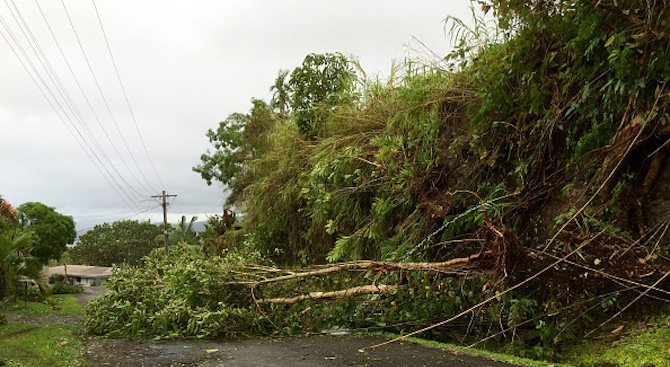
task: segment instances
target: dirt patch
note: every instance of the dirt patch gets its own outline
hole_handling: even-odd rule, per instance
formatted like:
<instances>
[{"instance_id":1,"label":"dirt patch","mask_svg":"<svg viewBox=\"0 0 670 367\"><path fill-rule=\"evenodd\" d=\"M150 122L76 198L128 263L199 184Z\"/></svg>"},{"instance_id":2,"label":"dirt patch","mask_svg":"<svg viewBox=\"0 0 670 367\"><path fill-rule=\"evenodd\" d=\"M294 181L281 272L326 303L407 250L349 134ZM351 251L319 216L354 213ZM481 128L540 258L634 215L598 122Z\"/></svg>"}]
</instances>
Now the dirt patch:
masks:
<instances>
[{"instance_id":1,"label":"dirt patch","mask_svg":"<svg viewBox=\"0 0 670 367\"><path fill-rule=\"evenodd\" d=\"M32 326L34 327L30 327L18 330L14 332L10 333L0 336L0 340L12 338L17 336L31 332L39 328L36 326Z\"/></svg>"},{"instance_id":2,"label":"dirt patch","mask_svg":"<svg viewBox=\"0 0 670 367\"><path fill-rule=\"evenodd\" d=\"M75 315L32 315L10 314L6 314L5 317L9 323L21 323L43 325L63 324L70 325L74 325L78 324L83 320L83 316Z\"/></svg>"},{"instance_id":3,"label":"dirt patch","mask_svg":"<svg viewBox=\"0 0 670 367\"><path fill-rule=\"evenodd\" d=\"M360 349L383 341L383 337L361 336L335 336L321 335L306 337L266 338L235 341L183 341L161 342L141 342L129 340L91 339L87 341L86 359L93 366L126 367L172 367L193 366L204 367L237 366L241 367L262 366L270 367L287 366L303 367L312 366L334 367L347 366L388 367L413 366L484 367L516 367L513 365L454 353L410 343L395 343L369 352L359 352Z\"/></svg>"}]
</instances>

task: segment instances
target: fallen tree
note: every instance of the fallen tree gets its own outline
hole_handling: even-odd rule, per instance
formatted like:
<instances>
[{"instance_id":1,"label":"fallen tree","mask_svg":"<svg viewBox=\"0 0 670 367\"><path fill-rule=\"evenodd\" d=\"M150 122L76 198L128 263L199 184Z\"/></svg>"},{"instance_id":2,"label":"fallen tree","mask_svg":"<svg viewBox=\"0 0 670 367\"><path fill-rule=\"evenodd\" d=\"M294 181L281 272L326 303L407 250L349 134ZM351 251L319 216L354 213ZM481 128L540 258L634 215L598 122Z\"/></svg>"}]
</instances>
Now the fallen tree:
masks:
<instances>
[{"instance_id":1,"label":"fallen tree","mask_svg":"<svg viewBox=\"0 0 670 367\"><path fill-rule=\"evenodd\" d=\"M310 301L333 300L345 299L363 295L376 294L382 294L394 290L396 290L401 286L397 285L388 285L384 284L376 285L371 285L359 286L337 291L330 291L326 292L322 291L318 291L292 297L285 297L265 299L258 300L258 303L268 303L290 305L309 300Z\"/></svg>"},{"instance_id":2,"label":"fallen tree","mask_svg":"<svg viewBox=\"0 0 670 367\"><path fill-rule=\"evenodd\" d=\"M257 281L240 282L240 284L248 284L253 287L264 285L277 282L287 281L310 277L326 276L335 273L360 270L373 270L383 272L396 270L413 271L430 271L456 275L462 275L465 268L475 266L477 261L492 255L493 251L487 251L462 258L457 258L441 262L408 262L404 263L396 262L370 261L360 261L343 263L320 267L310 270L291 271L291 273L286 275L271 277ZM282 269L272 269L272 273L282 272Z\"/></svg>"}]
</instances>

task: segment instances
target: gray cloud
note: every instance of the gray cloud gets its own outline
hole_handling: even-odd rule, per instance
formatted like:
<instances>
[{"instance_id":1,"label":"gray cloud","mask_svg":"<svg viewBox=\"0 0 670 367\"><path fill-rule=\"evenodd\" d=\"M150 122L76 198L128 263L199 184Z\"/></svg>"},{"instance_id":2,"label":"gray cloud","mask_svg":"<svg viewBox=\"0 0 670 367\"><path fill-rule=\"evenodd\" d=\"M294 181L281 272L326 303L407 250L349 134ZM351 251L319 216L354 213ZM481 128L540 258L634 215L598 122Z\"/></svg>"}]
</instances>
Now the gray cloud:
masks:
<instances>
[{"instance_id":1,"label":"gray cloud","mask_svg":"<svg viewBox=\"0 0 670 367\"><path fill-rule=\"evenodd\" d=\"M438 54L445 54L448 49L443 20L448 15L469 18L468 0L407 2L403 1L163 1L97 0L97 4L140 129L166 188L179 196L171 208L172 213L190 215L220 212L225 194L220 186L209 187L191 169L209 145L204 133L232 112L249 110L251 97L269 99L268 89L279 69L290 69L300 64L305 55L312 52L340 52L357 57L369 75L388 73L392 61L414 55L414 36ZM76 218L79 230L100 222L129 216L141 209L126 204L117 196L40 94L7 46L0 41L0 154L3 172L0 176L0 195L17 205L27 201L40 201ZM129 148L153 188L149 189L136 169L127 170L99 127L72 79L33 2L16 2L92 132L120 172L142 195L131 194L142 210L157 203L147 197L162 188L154 177L127 109L90 2L65 1ZM41 5L103 124L128 165L134 167L97 91L60 4L39 0ZM0 15L11 24L16 35L21 36L7 7L0 5ZM159 208L135 217L157 219Z\"/></svg>"}]
</instances>

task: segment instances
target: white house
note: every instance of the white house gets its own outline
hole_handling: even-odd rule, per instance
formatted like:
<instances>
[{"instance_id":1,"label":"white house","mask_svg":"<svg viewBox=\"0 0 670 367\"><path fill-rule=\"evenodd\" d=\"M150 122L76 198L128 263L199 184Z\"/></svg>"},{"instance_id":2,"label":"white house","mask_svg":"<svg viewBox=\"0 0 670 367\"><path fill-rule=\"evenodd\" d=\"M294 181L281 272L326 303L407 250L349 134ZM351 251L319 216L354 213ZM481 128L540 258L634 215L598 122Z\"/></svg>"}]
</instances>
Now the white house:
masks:
<instances>
[{"instance_id":1,"label":"white house","mask_svg":"<svg viewBox=\"0 0 670 367\"><path fill-rule=\"evenodd\" d=\"M60 265L62 266L50 267L48 270L48 275L49 277L56 274L66 275L71 284L80 284L86 286L90 286L94 284L99 284L103 281L105 281L111 276L113 267L104 267L81 265Z\"/></svg>"}]
</instances>

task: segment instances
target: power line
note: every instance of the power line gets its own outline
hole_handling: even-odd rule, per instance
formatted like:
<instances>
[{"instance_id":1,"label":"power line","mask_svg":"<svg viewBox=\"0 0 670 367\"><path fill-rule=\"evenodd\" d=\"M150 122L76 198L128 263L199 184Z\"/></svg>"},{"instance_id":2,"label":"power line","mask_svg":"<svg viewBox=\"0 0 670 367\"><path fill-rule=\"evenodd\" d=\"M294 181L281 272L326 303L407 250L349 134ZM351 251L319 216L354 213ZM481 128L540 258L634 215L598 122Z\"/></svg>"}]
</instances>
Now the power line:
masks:
<instances>
[{"instance_id":1,"label":"power line","mask_svg":"<svg viewBox=\"0 0 670 367\"><path fill-rule=\"evenodd\" d=\"M44 81L37 71L33 63L27 56L3 17L0 13L0 21L9 37L13 40L17 47L26 59L37 76L33 75L28 67L5 34L0 31L0 34L40 92L70 133L96 168L102 175L115 192L122 200L125 204L131 207L133 206L126 196L128 195L109 172L92 150L81 133L73 123L58 101L54 96L48 85ZM64 115L69 121L71 126L70 128L54 103L56 103ZM45 88L54 100L50 99L44 90ZM36 77L45 85L43 86L39 83ZM91 152L89 152L84 146L85 143ZM108 176L104 174L103 169L107 172ZM77 134L82 140L77 139ZM77 133L72 131L73 128ZM100 165L96 164L96 160ZM114 181L114 185L110 180Z\"/></svg>"},{"instance_id":2,"label":"power line","mask_svg":"<svg viewBox=\"0 0 670 367\"><path fill-rule=\"evenodd\" d=\"M36 5L48 29L51 36L59 51L61 56L85 101L100 128L122 163L131 174L140 187L144 186L134 174L123 157L101 120L98 114L92 104L87 94L84 90L69 61L64 52L62 47L55 34L42 8L37 0L35 0ZM109 157L104 153L104 149L99 144L96 144L103 153L112 166L114 164ZM128 186L140 197L145 195L136 190L133 186L128 183ZM96 143L98 143L94 136L93 137ZM115 167L115 171L121 176L118 172ZM93 135L89 129L90 134Z\"/></svg>"},{"instance_id":3,"label":"power line","mask_svg":"<svg viewBox=\"0 0 670 367\"><path fill-rule=\"evenodd\" d=\"M150 211L160 206L160 204L159 204L135 213L131 215L114 220L117 221L121 221L130 219L136 216ZM95 228L96 225L88 227L75 231L78 233L87 231L91 229Z\"/></svg>"},{"instance_id":4,"label":"power line","mask_svg":"<svg viewBox=\"0 0 670 367\"><path fill-rule=\"evenodd\" d=\"M143 174L135 157L129 147L127 142L120 129L117 121L106 97L103 91L100 83L96 75L89 58L84 48L76 28L65 3L64 0L60 0L71 28L74 34L80 49L99 93L107 110L119 136L132 160L138 170L145 180L150 189L151 185Z\"/></svg>"},{"instance_id":5,"label":"power line","mask_svg":"<svg viewBox=\"0 0 670 367\"><path fill-rule=\"evenodd\" d=\"M96 16L106 44L117 78L124 96L125 101L129 111L136 131L139 137L149 162L155 175L162 187L166 187L165 186L156 169L143 137L139 129L133 108L130 103L115 60L113 53L100 16L95 0L91 0L95 10Z\"/></svg>"},{"instance_id":6,"label":"power line","mask_svg":"<svg viewBox=\"0 0 670 367\"><path fill-rule=\"evenodd\" d=\"M55 87L56 90L63 100L75 119L78 120L79 124L87 130L90 136L90 139L95 147L99 150L102 157L108 160L111 167L117 174L123 183L125 184L141 198L142 194L126 181L101 146L82 117L81 113L72 100L72 99L44 53L39 43L13 0L10 0L16 12L16 15L6 0L5 3L19 28L48 77ZM24 57L29 58L24 52ZM89 146L93 152L94 149ZM14 40L18 43L18 39ZM35 72L38 73L35 67Z\"/></svg>"},{"instance_id":7,"label":"power line","mask_svg":"<svg viewBox=\"0 0 670 367\"><path fill-rule=\"evenodd\" d=\"M130 207L141 208L126 187L140 197L144 196L130 184L117 168L98 141L73 99L52 65L14 0L3 1L32 52L42 68L48 80L48 82L21 44L7 21L0 15L0 21L6 33L0 32L1 36L56 115L95 167L123 202ZM143 185L126 162L105 128L66 55L38 0L34 1L63 60L95 119L126 168L141 188ZM144 174L123 135L85 50L65 2L61 0L63 8L89 70L118 134L122 141L135 166L147 185L145 188L153 189L151 184ZM163 185L142 136L114 57L95 1L92 0L98 22L109 54L111 58L117 80L120 85L135 128L155 175L159 182ZM88 137L80 128L87 132Z\"/></svg>"}]
</instances>

